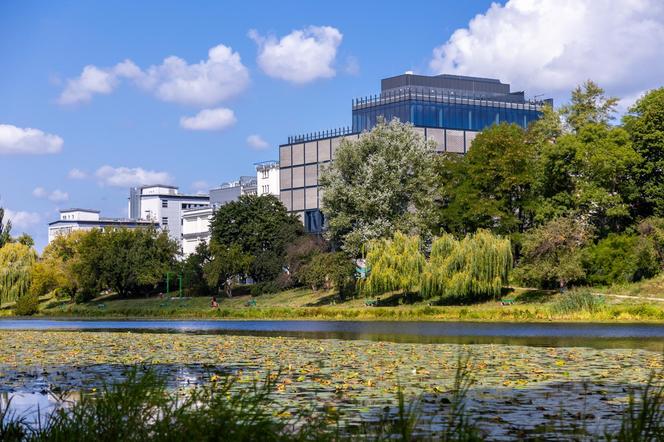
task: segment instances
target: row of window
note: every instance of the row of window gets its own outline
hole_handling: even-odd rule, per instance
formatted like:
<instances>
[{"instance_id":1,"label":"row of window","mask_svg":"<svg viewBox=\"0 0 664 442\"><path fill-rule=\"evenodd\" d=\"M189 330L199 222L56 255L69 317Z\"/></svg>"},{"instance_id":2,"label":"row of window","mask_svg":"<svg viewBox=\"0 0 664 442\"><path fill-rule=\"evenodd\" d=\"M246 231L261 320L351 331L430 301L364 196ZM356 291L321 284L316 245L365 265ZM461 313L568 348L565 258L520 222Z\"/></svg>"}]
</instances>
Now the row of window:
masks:
<instances>
[{"instance_id":1,"label":"row of window","mask_svg":"<svg viewBox=\"0 0 664 442\"><path fill-rule=\"evenodd\" d=\"M537 120L542 112L534 110L491 107L486 107L474 105L447 103L434 103L415 101L410 102L392 103L353 111L353 132L359 132L370 129L376 125L378 117L390 120L395 117L402 121L412 123L416 126L422 126L453 129L479 131L491 125L504 122L517 124L525 128L533 121Z\"/></svg>"},{"instance_id":2,"label":"row of window","mask_svg":"<svg viewBox=\"0 0 664 442\"><path fill-rule=\"evenodd\" d=\"M300 211L305 210L318 209L319 205L319 187L308 187L304 189L284 190L280 191L280 199L288 211Z\"/></svg>"}]
</instances>

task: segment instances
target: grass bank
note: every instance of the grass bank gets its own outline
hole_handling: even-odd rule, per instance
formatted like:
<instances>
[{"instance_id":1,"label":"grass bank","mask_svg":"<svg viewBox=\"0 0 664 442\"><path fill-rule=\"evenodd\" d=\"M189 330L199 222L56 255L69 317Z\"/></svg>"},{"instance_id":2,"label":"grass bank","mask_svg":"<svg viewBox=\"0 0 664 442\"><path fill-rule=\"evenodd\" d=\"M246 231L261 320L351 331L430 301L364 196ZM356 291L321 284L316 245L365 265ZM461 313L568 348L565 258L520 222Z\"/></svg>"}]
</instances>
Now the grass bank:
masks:
<instances>
[{"instance_id":1,"label":"grass bank","mask_svg":"<svg viewBox=\"0 0 664 442\"><path fill-rule=\"evenodd\" d=\"M75 304L65 301L50 300L43 303L39 316L52 317L109 318L168 318L191 319L260 319L379 320L477 321L496 322L543 322L552 321L565 322L572 321L595 322L664 322L664 303L656 303L635 299L603 298L601 303L589 303L552 292L523 289L518 289L508 296L514 303L502 306L498 300L469 305L429 305L428 301L415 298L405 300L399 295L382 297L377 306L365 306L365 298L356 298L340 302L334 292L315 292L301 288L253 298L247 294L240 293L230 299L219 299L219 309L210 308L208 297L196 297L181 299L172 296L135 299L118 299L113 296L102 297L84 304ZM247 305L254 298L256 305Z\"/></svg>"}]
</instances>

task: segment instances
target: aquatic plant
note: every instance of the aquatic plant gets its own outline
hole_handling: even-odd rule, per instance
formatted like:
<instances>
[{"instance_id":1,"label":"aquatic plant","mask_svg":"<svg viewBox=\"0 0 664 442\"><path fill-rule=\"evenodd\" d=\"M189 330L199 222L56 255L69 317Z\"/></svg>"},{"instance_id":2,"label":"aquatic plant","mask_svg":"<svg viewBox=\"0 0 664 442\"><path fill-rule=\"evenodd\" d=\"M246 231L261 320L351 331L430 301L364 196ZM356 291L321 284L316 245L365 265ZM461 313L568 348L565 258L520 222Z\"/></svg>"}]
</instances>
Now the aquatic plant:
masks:
<instances>
[{"instance_id":1,"label":"aquatic plant","mask_svg":"<svg viewBox=\"0 0 664 442\"><path fill-rule=\"evenodd\" d=\"M551 307L552 313L563 315L578 312L585 312L593 314L602 311L606 306L606 301L603 296L595 295L586 289L576 290L570 291L562 295L555 301Z\"/></svg>"}]
</instances>

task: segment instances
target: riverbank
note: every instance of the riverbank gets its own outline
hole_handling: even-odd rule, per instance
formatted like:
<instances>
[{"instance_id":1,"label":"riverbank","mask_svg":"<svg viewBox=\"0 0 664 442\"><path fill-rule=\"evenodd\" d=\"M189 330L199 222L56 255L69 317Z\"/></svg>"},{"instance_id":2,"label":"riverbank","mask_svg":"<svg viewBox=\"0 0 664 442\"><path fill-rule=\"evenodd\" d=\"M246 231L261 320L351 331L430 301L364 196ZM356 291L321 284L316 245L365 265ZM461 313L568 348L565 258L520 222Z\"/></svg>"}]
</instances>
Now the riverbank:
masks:
<instances>
[{"instance_id":1,"label":"riverbank","mask_svg":"<svg viewBox=\"0 0 664 442\"><path fill-rule=\"evenodd\" d=\"M239 294L231 298L219 299L219 308L210 308L210 297L180 298L174 295L170 296L135 299L119 299L113 296L100 297L88 303L76 304L63 300L54 299L43 302L38 317L81 318L154 318L184 319L285 319L348 320L380 320L514 322L664 322L664 303L649 301L639 297L603 297L602 304L593 309L583 306L560 309L561 295L553 292L519 289L508 295L509 305L503 305L499 300L469 305L429 305L428 301L415 298L404 301L401 296L386 296L377 300L377 306L367 306L365 298L356 298L341 302L334 292L315 292L302 288L253 298L247 294ZM11 310L4 309L4 316L11 316Z\"/></svg>"}]
</instances>

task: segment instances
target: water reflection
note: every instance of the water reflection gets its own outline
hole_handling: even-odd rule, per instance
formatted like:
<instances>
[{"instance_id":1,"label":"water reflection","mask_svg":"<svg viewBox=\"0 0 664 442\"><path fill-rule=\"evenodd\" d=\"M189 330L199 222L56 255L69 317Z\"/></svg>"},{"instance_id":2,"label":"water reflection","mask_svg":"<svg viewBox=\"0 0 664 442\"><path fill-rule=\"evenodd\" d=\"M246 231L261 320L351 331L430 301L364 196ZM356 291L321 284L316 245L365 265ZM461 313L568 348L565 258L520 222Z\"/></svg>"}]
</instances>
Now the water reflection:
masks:
<instances>
[{"instance_id":1,"label":"water reflection","mask_svg":"<svg viewBox=\"0 0 664 442\"><path fill-rule=\"evenodd\" d=\"M0 329L39 330L116 331L153 332L299 337L304 338L386 341L404 343L498 344L558 347L641 348L664 353L664 326L655 324L544 323L495 323L404 321L286 321L202 320L198 321L184 320L43 320L12 320L0 320Z\"/></svg>"}]
</instances>

